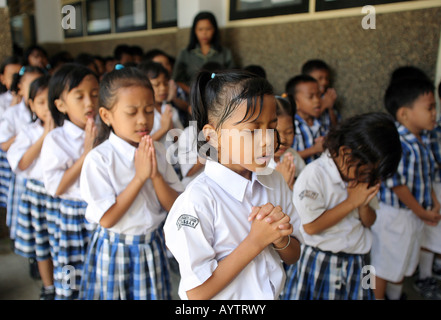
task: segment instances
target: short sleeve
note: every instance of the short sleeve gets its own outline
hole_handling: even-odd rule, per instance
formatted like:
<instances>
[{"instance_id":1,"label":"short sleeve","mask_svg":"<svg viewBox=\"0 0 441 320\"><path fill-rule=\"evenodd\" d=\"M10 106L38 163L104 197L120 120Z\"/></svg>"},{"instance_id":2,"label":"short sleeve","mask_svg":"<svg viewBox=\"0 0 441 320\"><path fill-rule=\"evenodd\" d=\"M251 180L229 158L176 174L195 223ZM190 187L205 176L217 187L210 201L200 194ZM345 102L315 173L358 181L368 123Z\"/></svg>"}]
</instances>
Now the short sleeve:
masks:
<instances>
[{"instance_id":1,"label":"short sleeve","mask_svg":"<svg viewBox=\"0 0 441 320\"><path fill-rule=\"evenodd\" d=\"M390 189L402 185L407 185L407 180L405 172L409 167L410 153L410 152L406 146L406 145L402 143L402 147L403 151L401 159L398 166L397 170L394 175L390 178L386 179L384 182L386 187Z\"/></svg>"},{"instance_id":2,"label":"short sleeve","mask_svg":"<svg viewBox=\"0 0 441 320\"><path fill-rule=\"evenodd\" d=\"M72 161L67 154L63 151L62 147L58 144L54 138L54 134L59 133L60 132L56 130L52 130L46 137L43 143L41 154L41 162L44 164L43 169L43 181L46 189L51 196L56 196L56 192L66 170L73 164Z\"/></svg>"},{"instance_id":3,"label":"short sleeve","mask_svg":"<svg viewBox=\"0 0 441 320\"><path fill-rule=\"evenodd\" d=\"M27 136L25 131L23 129L17 136L14 142L10 147L7 153L7 159L13 172L16 173L20 171L18 165L26 152L32 145L31 139Z\"/></svg>"},{"instance_id":4,"label":"short sleeve","mask_svg":"<svg viewBox=\"0 0 441 320\"><path fill-rule=\"evenodd\" d=\"M192 203L191 198L190 191L188 190L178 198L172 208L167 218L164 228L166 244L168 248L179 263L181 279L180 291L188 291L203 284L212 274L217 267L216 253L213 247L214 241L213 218L210 213L214 210L203 205L199 206Z\"/></svg>"},{"instance_id":5,"label":"short sleeve","mask_svg":"<svg viewBox=\"0 0 441 320\"><path fill-rule=\"evenodd\" d=\"M111 183L108 171L111 167L106 159L93 149L85 158L82 169L80 179L81 196L88 205L86 212L86 220L99 224L102 217L116 201L116 193Z\"/></svg>"},{"instance_id":6,"label":"short sleeve","mask_svg":"<svg viewBox=\"0 0 441 320\"><path fill-rule=\"evenodd\" d=\"M312 165L306 167L295 182L293 192L293 203L301 219L301 224L307 224L312 222L318 218L327 209L326 204L325 194L323 189L326 182L321 181L321 175L318 173L319 167Z\"/></svg>"},{"instance_id":7,"label":"short sleeve","mask_svg":"<svg viewBox=\"0 0 441 320\"><path fill-rule=\"evenodd\" d=\"M14 109L10 108L5 111L0 120L0 143L2 143L6 142L12 138L16 135L14 123L12 118L13 116L13 110Z\"/></svg>"}]
</instances>

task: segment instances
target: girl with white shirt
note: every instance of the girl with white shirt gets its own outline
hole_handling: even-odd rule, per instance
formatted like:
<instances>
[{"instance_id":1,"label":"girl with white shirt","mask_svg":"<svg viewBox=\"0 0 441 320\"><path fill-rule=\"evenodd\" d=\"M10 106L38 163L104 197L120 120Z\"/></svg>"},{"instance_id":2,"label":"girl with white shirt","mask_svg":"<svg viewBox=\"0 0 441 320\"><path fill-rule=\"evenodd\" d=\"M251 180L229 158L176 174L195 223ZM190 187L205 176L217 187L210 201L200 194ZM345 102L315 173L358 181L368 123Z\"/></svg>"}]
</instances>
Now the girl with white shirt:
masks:
<instances>
[{"instance_id":1,"label":"girl with white shirt","mask_svg":"<svg viewBox=\"0 0 441 320\"><path fill-rule=\"evenodd\" d=\"M13 86L17 86L19 95L24 98L20 103L7 109L0 119L0 146L3 151L7 152L14 141L18 133L27 125L31 122L31 113L28 107L28 101L30 84L36 79L44 75L44 71L40 68L27 66L21 68L18 74L14 75L14 82ZM26 180L19 174L17 175L11 172L8 190L7 203L7 224L10 229L10 238L15 240L16 223L18 212L18 207L21 195L25 188Z\"/></svg>"},{"instance_id":2,"label":"girl with white shirt","mask_svg":"<svg viewBox=\"0 0 441 320\"><path fill-rule=\"evenodd\" d=\"M285 287L283 298L296 300L323 299L327 300L342 299L354 300L363 299L374 299L371 285L362 286L363 267L367 265L366 259L372 244L372 235L369 228L375 222L378 205L376 195L379 190L381 180L391 176L397 169L401 155L401 151L398 133L391 117L384 113L371 113L353 117L331 130L325 141L325 151L320 158L307 165L294 184L293 202L300 216L302 225L300 229L304 242L299 262L287 270L288 280Z\"/></svg>"},{"instance_id":3,"label":"girl with white shirt","mask_svg":"<svg viewBox=\"0 0 441 320\"><path fill-rule=\"evenodd\" d=\"M111 72L103 78L100 88L100 107L99 111L101 122L98 144L86 157L81 175L81 193L87 203L86 218L90 221L99 225L91 240L81 282L80 299L93 300L162 300L171 298L169 270L162 227L167 214L178 195L184 189L172 166L166 160L164 147L152 139L150 135L153 126L155 102L153 89L148 78L135 68L125 68Z\"/></svg>"},{"instance_id":4,"label":"girl with white shirt","mask_svg":"<svg viewBox=\"0 0 441 320\"><path fill-rule=\"evenodd\" d=\"M85 212L87 204L83 199L80 192L80 175L85 157L92 150L97 131L94 121L97 112L99 85L97 77L90 69L76 64L67 64L62 67L52 76L49 86L49 107L56 126L45 138L41 153L43 168L43 184L51 196L61 198L60 204L59 217L55 217L54 243L55 247L54 268L54 280L56 295L55 300L68 300L77 298L81 274L88 244L95 225L87 222L85 218ZM66 276L71 281L66 281Z\"/></svg>"},{"instance_id":5,"label":"girl with white shirt","mask_svg":"<svg viewBox=\"0 0 441 320\"><path fill-rule=\"evenodd\" d=\"M21 197L17 221L17 229L15 243L15 252L27 258L36 258L38 265L39 273L43 282L43 286L40 297L41 300L53 300L55 293L53 283L53 267L46 215L57 214L59 199L51 197L44 188L42 172L43 166L40 155L43 142L46 136L54 127L54 123L48 107L48 89L50 76L43 76L31 83L28 102L32 113L32 122L21 130L8 151L8 160L12 169L16 174L20 174L27 180L25 190Z\"/></svg>"},{"instance_id":6,"label":"girl with white shirt","mask_svg":"<svg viewBox=\"0 0 441 320\"><path fill-rule=\"evenodd\" d=\"M202 157L208 157L203 172L189 184L183 194L178 197L167 218L164 228L167 246L178 262L181 276L179 291L180 299L278 299L286 278L282 262L296 263L300 253L299 241L291 236L295 229L296 218L288 186L282 176L276 171L262 175L275 149L277 117L275 99L271 85L264 79L244 71L236 70L217 73L203 72L199 73L193 85L191 100L193 119L197 121L198 136L201 131L206 139L198 139L198 150ZM237 139L244 140L241 144Z\"/></svg>"}]
</instances>

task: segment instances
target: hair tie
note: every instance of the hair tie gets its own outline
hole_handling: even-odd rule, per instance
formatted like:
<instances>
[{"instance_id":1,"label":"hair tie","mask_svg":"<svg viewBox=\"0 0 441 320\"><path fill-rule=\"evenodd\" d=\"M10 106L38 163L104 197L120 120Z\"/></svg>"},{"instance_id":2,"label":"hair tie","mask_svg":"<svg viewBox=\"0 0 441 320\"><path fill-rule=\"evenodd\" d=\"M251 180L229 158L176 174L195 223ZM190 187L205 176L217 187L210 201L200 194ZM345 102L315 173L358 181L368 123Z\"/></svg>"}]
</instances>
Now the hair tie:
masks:
<instances>
[{"instance_id":1,"label":"hair tie","mask_svg":"<svg viewBox=\"0 0 441 320\"><path fill-rule=\"evenodd\" d=\"M19 75L22 76L23 76L26 70L26 67L24 66L23 65L19 72Z\"/></svg>"},{"instance_id":2,"label":"hair tie","mask_svg":"<svg viewBox=\"0 0 441 320\"><path fill-rule=\"evenodd\" d=\"M125 68L124 65L120 64L116 64L115 66L115 70L120 70Z\"/></svg>"},{"instance_id":3,"label":"hair tie","mask_svg":"<svg viewBox=\"0 0 441 320\"><path fill-rule=\"evenodd\" d=\"M214 79L216 75L217 74L213 73L212 72L211 79Z\"/></svg>"}]
</instances>

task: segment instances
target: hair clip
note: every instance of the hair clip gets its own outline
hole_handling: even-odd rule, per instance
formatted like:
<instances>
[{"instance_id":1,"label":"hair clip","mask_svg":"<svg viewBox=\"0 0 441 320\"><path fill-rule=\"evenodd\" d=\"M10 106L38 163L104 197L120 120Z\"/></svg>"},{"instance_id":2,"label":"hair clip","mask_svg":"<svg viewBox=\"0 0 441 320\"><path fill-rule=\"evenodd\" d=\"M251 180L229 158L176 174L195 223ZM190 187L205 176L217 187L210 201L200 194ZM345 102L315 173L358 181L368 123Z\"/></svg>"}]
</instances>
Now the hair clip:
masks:
<instances>
[{"instance_id":1,"label":"hair clip","mask_svg":"<svg viewBox=\"0 0 441 320\"><path fill-rule=\"evenodd\" d=\"M217 74L213 73L212 72L211 79L214 79L216 75Z\"/></svg>"},{"instance_id":2,"label":"hair clip","mask_svg":"<svg viewBox=\"0 0 441 320\"><path fill-rule=\"evenodd\" d=\"M116 64L115 66L115 70L120 70L125 68L124 65L120 64Z\"/></svg>"},{"instance_id":3,"label":"hair clip","mask_svg":"<svg viewBox=\"0 0 441 320\"><path fill-rule=\"evenodd\" d=\"M26 67L24 66L20 69L19 74L21 76L23 76L26 70Z\"/></svg>"}]
</instances>

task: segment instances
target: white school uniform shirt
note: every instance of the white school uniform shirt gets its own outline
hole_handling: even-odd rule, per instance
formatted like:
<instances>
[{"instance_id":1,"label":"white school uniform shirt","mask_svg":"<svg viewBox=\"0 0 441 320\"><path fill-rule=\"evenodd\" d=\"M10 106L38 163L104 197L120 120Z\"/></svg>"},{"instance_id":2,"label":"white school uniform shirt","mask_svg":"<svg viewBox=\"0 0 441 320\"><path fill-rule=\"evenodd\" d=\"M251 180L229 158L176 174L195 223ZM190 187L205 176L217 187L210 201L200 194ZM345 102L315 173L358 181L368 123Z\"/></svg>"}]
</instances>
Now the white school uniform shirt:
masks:
<instances>
[{"instance_id":1,"label":"white school uniform shirt","mask_svg":"<svg viewBox=\"0 0 441 320\"><path fill-rule=\"evenodd\" d=\"M177 163L177 158L175 154L178 145L172 141L167 141L167 137L168 133L166 133L158 142L162 143L166 149L168 154L168 161L173 163ZM172 139L176 134L178 137L184 128L184 127L180 121L179 116L177 109L170 105L172 112L172 119L174 130L173 135L171 132ZM151 131L151 135L152 135L161 128L161 118L168 104L164 102L161 107L161 114L154 108L154 119L153 126Z\"/></svg>"},{"instance_id":2,"label":"white school uniform shirt","mask_svg":"<svg viewBox=\"0 0 441 320\"><path fill-rule=\"evenodd\" d=\"M86 157L84 162L80 180L82 198L88 203L85 216L88 221L99 224L102 217L115 202L118 195L125 190L127 186L133 179L135 175L134 159L136 148L117 136L112 132L108 139L89 153ZM148 179L123 217L112 227L107 229L115 233L133 235L143 235L155 230L166 218L166 211L162 208L157 196L151 179ZM185 191L174 169L165 159L165 150L161 143L154 142L156 152L158 171L166 182L179 193Z\"/></svg>"},{"instance_id":3,"label":"white school uniform shirt","mask_svg":"<svg viewBox=\"0 0 441 320\"><path fill-rule=\"evenodd\" d=\"M11 105L11 104L13 97L12 93L9 91L0 94L0 118L4 113Z\"/></svg>"},{"instance_id":4,"label":"white school uniform shirt","mask_svg":"<svg viewBox=\"0 0 441 320\"><path fill-rule=\"evenodd\" d=\"M325 151L318 159L308 164L297 179L293 189L293 201L301 220L302 225L300 229L305 244L311 246L316 247L323 251L342 252L353 254L365 254L371 249L372 241L372 235L370 229L364 227L361 222L357 208L350 213L337 224L325 230L318 234L310 235L305 232L303 225L312 222L322 215L325 211L333 208L342 202L347 199L347 183L343 181L336 165L330 155L329 151ZM379 208L378 201L375 196L369 205L375 210Z\"/></svg>"},{"instance_id":5,"label":"white school uniform shirt","mask_svg":"<svg viewBox=\"0 0 441 320\"><path fill-rule=\"evenodd\" d=\"M187 176L188 172L196 165L198 157L197 144L197 129L193 126L187 126L179 137L178 142L178 161L183 178L181 182L186 186L200 174L204 171L203 167L197 172L191 176Z\"/></svg>"},{"instance_id":6,"label":"white school uniform shirt","mask_svg":"<svg viewBox=\"0 0 441 320\"><path fill-rule=\"evenodd\" d=\"M33 162L27 169L22 171L18 167L19 163L29 148L36 143L39 138L43 135L44 129L40 120L38 120L28 125L17 135L15 140L9 149L7 153L7 158L13 172L22 176L27 179L32 179L40 181L43 181L43 166L40 155Z\"/></svg>"},{"instance_id":7,"label":"white school uniform shirt","mask_svg":"<svg viewBox=\"0 0 441 320\"><path fill-rule=\"evenodd\" d=\"M18 104L7 109L3 115L0 120L0 143L4 143L14 137L28 124L32 122L32 116L29 108L25 105L24 100Z\"/></svg>"},{"instance_id":8,"label":"white school uniform shirt","mask_svg":"<svg viewBox=\"0 0 441 320\"><path fill-rule=\"evenodd\" d=\"M204 172L192 181L187 187L183 194L179 196L169 213L164 227L166 244L179 263L181 278L179 289L179 295L181 299L188 299L186 292L204 283L212 274L217 267L219 262L231 253L245 238L249 234L251 227L248 217L253 206L259 206L269 203L280 205L284 213L289 215L294 226L294 230L298 230L298 224L299 220L294 211L290 191L283 178L278 172L273 171L271 175L257 175L253 173L250 181L222 165L207 159ZM278 299L285 282L285 273L280 257L270 244L245 267L237 277L212 299L238 300L251 299Z\"/></svg>"},{"instance_id":9,"label":"white school uniform shirt","mask_svg":"<svg viewBox=\"0 0 441 320\"><path fill-rule=\"evenodd\" d=\"M85 131L68 120L64 120L63 127L58 127L48 133L43 143L41 154L41 159L44 164L43 171L43 181L46 189L50 195L54 197L62 178L67 170L80 158L84 151ZM63 199L76 200L82 200L80 190L80 179L78 178L66 192L58 197Z\"/></svg>"}]
</instances>

